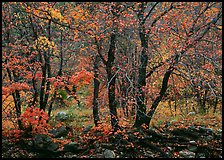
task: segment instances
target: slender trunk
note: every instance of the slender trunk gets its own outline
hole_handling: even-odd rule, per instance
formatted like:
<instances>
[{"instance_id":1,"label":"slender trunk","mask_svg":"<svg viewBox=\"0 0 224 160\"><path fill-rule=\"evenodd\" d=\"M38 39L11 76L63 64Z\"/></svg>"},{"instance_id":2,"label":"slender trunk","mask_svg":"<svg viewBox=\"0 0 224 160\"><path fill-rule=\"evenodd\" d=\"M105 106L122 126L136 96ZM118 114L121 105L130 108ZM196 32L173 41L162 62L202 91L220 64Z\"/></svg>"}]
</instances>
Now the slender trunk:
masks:
<instances>
[{"instance_id":1,"label":"slender trunk","mask_svg":"<svg viewBox=\"0 0 224 160\"><path fill-rule=\"evenodd\" d=\"M18 90L15 90L15 93L13 93L13 97L15 105L17 118L19 118L21 114L21 101L20 94ZM12 71L15 83L18 82L18 77L14 71ZM18 123L19 129L23 129L23 126L21 120L18 120ZM7 70L10 72L8 72L11 76L10 71L11 70Z\"/></svg>"},{"instance_id":2,"label":"slender trunk","mask_svg":"<svg viewBox=\"0 0 224 160\"><path fill-rule=\"evenodd\" d=\"M37 100L38 96L38 92L36 86L36 81L34 76L32 79L32 82L34 91L34 95L33 100L31 105L34 106Z\"/></svg>"},{"instance_id":3,"label":"slender trunk","mask_svg":"<svg viewBox=\"0 0 224 160\"><path fill-rule=\"evenodd\" d=\"M140 65L139 69L138 82L137 86L138 92L136 97L137 103L137 109L136 120L134 126L134 127L138 127L141 126L141 125L145 118L144 118L146 115L145 95L144 90L143 92L143 87L146 86L146 70L148 61L148 57L147 53L148 45L146 34L144 32L144 28L142 29L140 29L139 33L142 47L142 51L140 57L141 64Z\"/></svg>"},{"instance_id":4,"label":"slender trunk","mask_svg":"<svg viewBox=\"0 0 224 160\"><path fill-rule=\"evenodd\" d=\"M61 30L60 45L60 65L58 73L58 76L62 76L63 61L63 52L62 48L63 38L62 40L63 37L62 32ZM53 108L53 104L56 98L56 89L55 89L53 97L49 106L48 112L48 116L50 119L52 108Z\"/></svg>"},{"instance_id":5,"label":"slender trunk","mask_svg":"<svg viewBox=\"0 0 224 160\"><path fill-rule=\"evenodd\" d=\"M132 84L133 82L132 94L131 98L135 99L133 98L136 97L136 83L137 85L136 78L137 76L135 71L132 71L131 76ZM132 67L133 69L136 68L137 64L136 65L137 57L136 59L137 55L137 48L136 46L135 50L132 55L133 59L132 63ZM133 105L132 103L131 114L132 116L135 115L136 104L132 101Z\"/></svg>"},{"instance_id":6,"label":"slender trunk","mask_svg":"<svg viewBox=\"0 0 224 160\"><path fill-rule=\"evenodd\" d=\"M162 86L161 90L160 91L159 95L155 100L152 105L150 110L147 114L145 121L145 123L148 127L150 123L150 122L155 111L158 105L162 99L166 92L168 84L168 81L173 70L171 67L165 74L163 79Z\"/></svg>"},{"instance_id":7,"label":"slender trunk","mask_svg":"<svg viewBox=\"0 0 224 160\"><path fill-rule=\"evenodd\" d=\"M208 91L209 90L205 89L203 100L202 105L202 110L205 111L206 111L206 103L207 97L206 99Z\"/></svg>"},{"instance_id":8,"label":"slender trunk","mask_svg":"<svg viewBox=\"0 0 224 160\"><path fill-rule=\"evenodd\" d=\"M42 68L43 77L44 77L42 81L41 87L40 100L40 109L43 109L45 111L48 100L50 88L50 81L46 81L47 77L50 78L51 78L51 74L50 61L50 49L49 47L48 52L45 52L44 50L44 55L45 63L43 67ZM51 21L49 21L48 26L48 38L50 42L51 40ZM45 92L45 88L46 86L46 90Z\"/></svg>"},{"instance_id":9,"label":"slender trunk","mask_svg":"<svg viewBox=\"0 0 224 160\"><path fill-rule=\"evenodd\" d=\"M116 76L113 70L114 63L115 57L115 39L116 37L114 33L112 33L111 36L110 47L108 53L108 58L106 66L107 75L108 83L108 91L109 105L111 120L112 128L116 130L119 128L120 128L118 123L117 110L117 104L115 98L115 88Z\"/></svg>"},{"instance_id":10,"label":"slender trunk","mask_svg":"<svg viewBox=\"0 0 224 160\"><path fill-rule=\"evenodd\" d=\"M50 81L47 81L46 86L46 90L44 100L43 107L44 111L46 108L49 96L50 88ZM51 53L48 53L47 58L46 56L46 61L47 71L48 75L47 73L48 78L51 78L51 74L50 59L50 55L49 54Z\"/></svg>"},{"instance_id":11,"label":"slender trunk","mask_svg":"<svg viewBox=\"0 0 224 160\"><path fill-rule=\"evenodd\" d=\"M21 101L20 94L18 90L15 90L15 93L12 93L13 98L15 106L16 111L16 115L18 119L19 118L21 114ZM12 74L10 68L7 67L6 69L9 77L9 80L12 82L18 82L18 78L17 74L13 71L12 70ZM9 49L10 37L10 29L7 34L7 46ZM18 125L20 130L24 129L23 128L23 126L21 120L17 120ZM7 59L5 63L7 63L8 60ZM13 78L12 76L13 74Z\"/></svg>"},{"instance_id":12,"label":"slender trunk","mask_svg":"<svg viewBox=\"0 0 224 160\"><path fill-rule=\"evenodd\" d=\"M44 65L43 62L41 52L39 52L39 57L41 62L43 66L42 67L42 78L43 78L41 83L40 94L40 109L41 109L45 110L44 103L45 90L46 80L46 61ZM46 54L45 52L44 54Z\"/></svg>"},{"instance_id":13,"label":"slender trunk","mask_svg":"<svg viewBox=\"0 0 224 160\"><path fill-rule=\"evenodd\" d=\"M96 54L94 61L94 89L93 104L93 110L94 122L95 126L98 126L98 123L100 119L99 118L98 102L99 87L100 83L98 79L98 72L99 72L98 68L100 57L97 55Z\"/></svg>"},{"instance_id":14,"label":"slender trunk","mask_svg":"<svg viewBox=\"0 0 224 160\"><path fill-rule=\"evenodd\" d=\"M51 78L51 69L50 62L51 64L50 60L50 57L51 51L49 47L48 52L46 55L45 64L46 62L47 71L48 75L47 73L48 78ZM50 81L47 81L46 88L44 103L44 109L45 111L46 107L48 101L50 89ZM50 19L48 26L48 38L50 42L51 40L51 21Z\"/></svg>"},{"instance_id":15,"label":"slender trunk","mask_svg":"<svg viewBox=\"0 0 224 160\"><path fill-rule=\"evenodd\" d=\"M63 55L62 46L63 41L62 37L63 39L62 32L61 30L60 44L60 67L58 72L58 76L62 76L63 60Z\"/></svg>"},{"instance_id":16,"label":"slender trunk","mask_svg":"<svg viewBox=\"0 0 224 160\"><path fill-rule=\"evenodd\" d=\"M202 113L204 113L205 110L204 109L202 106L203 106L200 93L196 88L196 96L198 104L199 108L200 107L199 111Z\"/></svg>"},{"instance_id":17,"label":"slender trunk","mask_svg":"<svg viewBox=\"0 0 224 160\"><path fill-rule=\"evenodd\" d=\"M216 97L215 100L214 108L213 113L217 112L216 111L217 106L218 102L218 97Z\"/></svg>"}]
</instances>

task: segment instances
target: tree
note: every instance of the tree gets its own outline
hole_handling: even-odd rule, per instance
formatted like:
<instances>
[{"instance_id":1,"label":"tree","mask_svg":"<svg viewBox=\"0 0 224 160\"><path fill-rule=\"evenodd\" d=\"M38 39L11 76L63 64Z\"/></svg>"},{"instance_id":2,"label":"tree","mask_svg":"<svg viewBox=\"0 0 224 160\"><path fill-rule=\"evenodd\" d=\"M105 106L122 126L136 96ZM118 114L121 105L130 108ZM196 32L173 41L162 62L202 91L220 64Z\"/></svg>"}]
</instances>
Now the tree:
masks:
<instances>
[{"instance_id":1,"label":"tree","mask_svg":"<svg viewBox=\"0 0 224 160\"><path fill-rule=\"evenodd\" d=\"M105 106L109 108L110 122L113 129L118 130L121 125L119 110L123 108L124 116L128 116L136 110L136 114L134 127L139 127L144 124L148 126L160 102L167 99L179 101L183 98L187 99L191 98L197 100L197 106L193 106L195 111L206 112L212 104L214 113L221 98L221 50L221 15L221 3L213 2L117 2L110 3L106 2L101 3L85 2L46 2L38 3L28 2L24 3L16 2L3 3L2 20L3 72L3 90L4 100L12 96L16 117L19 118L25 108L34 106L48 112L50 118L53 109L59 105L55 101L67 102L67 95L73 95L72 103L81 106L82 101L78 94L80 88L89 84L89 90L92 94L87 98L89 107L93 106L93 120L96 126L100 123L100 110ZM22 122L18 119L19 126L22 130Z\"/></svg>"},{"instance_id":2,"label":"tree","mask_svg":"<svg viewBox=\"0 0 224 160\"><path fill-rule=\"evenodd\" d=\"M157 65L146 75L146 69L148 57L145 51L148 47L148 44L145 38L147 35L144 26L140 26L139 33L141 41L142 47L141 60L141 64L139 70L139 78L138 82L139 86L138 98L139 98L137 115L136 122L134 126L137 127L141 126L144 122L148 126L155 111L159 103L162 99L165 94L170 76L173 71L177 66L181 59L187 54L189 49L195 47L200 40L208 33L212 25L216 24L222 15L218 10L215 15L212 14L213 19L208 21L207 19L206 22L207 22L202 28L201 24L196 25L199 17L203 17L203 13L198 13L198 17L192 23L188 25L192 27L187 28L186 21L188 21L192 18L189 16L183 22L183 29L186 33L181 37L185 36L186 38L179 47L179 51L177 51L175 44L172 49L176 51L166 62L168 61L169 66L164 75L161 88L159 93L153 102L149 112L148 112L146 116L146 108L144 104L144 95L142 91L142 87L146 85L146 77L149 77L154 71L156 69L167 63L160 63ZM171 3L168 8L153 20L151 27L153 27L157 22L161 18L170 11L176 12L178 10L183 15L185 14L193 16L191 8L190 9L191 4L179 5L180 4L173 4ZM143 17L144 13L145 3L140 3L139 5L138 16L140 24L144 25L146 19L151 12L157 4L156 2L151 8L151 9L145 17ZM184 13L179 10L180 5L182 7L189 7L188 13ZM166 29L177 27L173 23L174 27L164 25L164 28L168 28ZM191 31L194 27L199 29L193 32ZM179 37L181 34L179 31L178 33Z\"/></svg>"}]
</instances>

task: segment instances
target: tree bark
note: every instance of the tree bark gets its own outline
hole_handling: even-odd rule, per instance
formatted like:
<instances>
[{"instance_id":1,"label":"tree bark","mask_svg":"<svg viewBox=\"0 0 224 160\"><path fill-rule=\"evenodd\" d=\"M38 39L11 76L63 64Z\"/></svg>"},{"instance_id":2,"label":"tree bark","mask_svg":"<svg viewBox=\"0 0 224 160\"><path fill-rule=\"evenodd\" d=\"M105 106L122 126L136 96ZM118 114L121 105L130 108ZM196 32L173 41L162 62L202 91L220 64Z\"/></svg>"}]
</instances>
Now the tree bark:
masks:
<instances>
[{"instance_id":1,"label":"tree bark","mask_svg":"<svg viewBox=\"0 0 224 160\"><path fill-rule=\"evenodd\" d=\"M99 57L100 56L96 55L94 61L94 89L93 104L93 111L94 123L97 128L98 124L98 123L100 119L99 118L98 100L99 88L100 83L98 79L98 74L99 70L98 69L99 61Z\"/></svg>"},{"instance_id":2,"label":"tree bark","mask_svg":"<svg viewBox=\"0 0 224 160\"><path fill-rule=\"evenodd\" d=\"M138 18L140 22L139 31L139 33L141 44L142 49L140 57L140 65L138 73L139 73L138 77L138 81L137 88L138 89L136 97L137 103L137 111L136 118L135 122L134 127L139 127L144 120L144 118L146 115L145 95L145 94L143 90L144 86L146 86L146 71L148 60L147 49L148 51L148 37L145 31L145 30L143 18L144 9L143 11L144 6L143 5L140 11L139 10Z\"/></svg>"},{"instance_id":3,"label":"tree bark","mask_svg":"<svg viewBox=\"0 0 224 160\"><path fill-rule=\"evenodd\" d=\"M43 109L45 111L47 104L49 95L50 87L50 81L46 81L47 77L50 78L51 78L51 74L50 57L50 49L49 47L48 52L45 52L44 50L44 58L45 62L43 67L42 68L42 74L44 78L43 78L41 86L40 101L40 109ZM51 19L48 24L48 38L50 42L51 40ZM45 88L46 86L46 90L45 92Z\"/></svg>"},{"instance_id":4,"label":"tree bark","mask_svg":"<svg viewBox=\"0 0 224 160\"><path fill-rule=\"evenodd\" d=\"M116 39L115 33L112 33L110 38L110 47L108 53L108 59L106 64L106 68L108 83L108 91L109 105L111 120L112 128L116 130L119 128L120 128L118 123L117 110L117 104L115 98L115 88L116 76L113 70L114 63L115 57L115 37Z\"/></svg>"},{"instance_id":5,"label":"tree bark","mask_svg":"<svg viewBox=\"0 0 224 160\"><path fill-rule=\"evenodd\" d=\"M168 84L168 81L173 70L172 66L171 68L167 70L164 76L161 89L159 95L155 100L152 105L150 111L148 112L144 123L148 126L149 126L150 122L155 111L158 105L162 99L166 92Z\"/></svg>"},{"instance_id":6,"label":"tree bark","mask_svg":"<svg viewBox=\"0 0 224 160\"><path fill-rule=\"evenodd\" d=\"M63 49L62 51L63 37L62 32L61 30L60 43L60 65L58 73L58 76L62 76L63 72L62 74L63 64ZM48 112L48 116L50 119L52 108L53 108L53 104L56 98L56 89L55 89L53 97L49 106Z\"/></svg>"}]
</instances>

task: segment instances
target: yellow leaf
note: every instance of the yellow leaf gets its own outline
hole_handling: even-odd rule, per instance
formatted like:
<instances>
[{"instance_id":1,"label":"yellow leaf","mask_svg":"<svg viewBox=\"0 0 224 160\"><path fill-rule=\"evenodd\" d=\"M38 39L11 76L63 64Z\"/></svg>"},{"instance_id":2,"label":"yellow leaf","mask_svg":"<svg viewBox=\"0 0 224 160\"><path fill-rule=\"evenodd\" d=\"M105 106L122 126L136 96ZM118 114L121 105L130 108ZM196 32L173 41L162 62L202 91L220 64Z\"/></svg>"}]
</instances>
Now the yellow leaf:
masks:
<instances>
[{"instance_id":1,"label":"yellow leaf","mask_svg":"<svg viewBox=\"0 0 224 160\"><path fill-rule=\"evenodd\" d=\"M217 8L214 8L214 7L210 9L214 12L218 12L221 11Z\"/></svg>"},{"instance_id":2,"label":"yellow leaf","mask_svg":"<svg viewBox=\"0 0 224 160\"><path fill-rule=\"evenodd\" d=\"M222 29L222 26L220 25L217 26L218 29Z\"/></svg>"}]
</instances>

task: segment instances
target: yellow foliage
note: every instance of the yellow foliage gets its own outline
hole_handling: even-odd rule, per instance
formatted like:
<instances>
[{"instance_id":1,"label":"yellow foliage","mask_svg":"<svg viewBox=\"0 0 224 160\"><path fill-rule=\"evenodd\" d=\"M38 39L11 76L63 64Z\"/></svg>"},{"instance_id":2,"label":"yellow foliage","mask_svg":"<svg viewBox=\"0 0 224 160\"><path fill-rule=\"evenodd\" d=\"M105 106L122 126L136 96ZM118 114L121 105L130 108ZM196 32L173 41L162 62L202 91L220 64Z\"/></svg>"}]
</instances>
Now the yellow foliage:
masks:
<instances>
[{"instance_id":1,"label":"yellow foliage","mask_svg":"<svg viewBox=\"0 0 224 160\"><path fill-rule=\"evenodd\" d=\"M61 11L51 8L49 9L50 13L50 14L52 18L60 21L61 23L63 21L63 17L60 12Z\"/></svg>"},{"instance_id":2,"label":"yellow foliage","mask_svg":"<svg viewBox=\"0 0 224 160\"><path fill-rule=\"evenodd\" d=\"M44 36L40 36L34 43L33 48L36 49L43 51L46 51L44 52L48 51L49 48L51 50L53 54L56 54L57 52L55 43L53 41L49 41L49 40L48 38Z\"/></svg>"}]
</instances>

